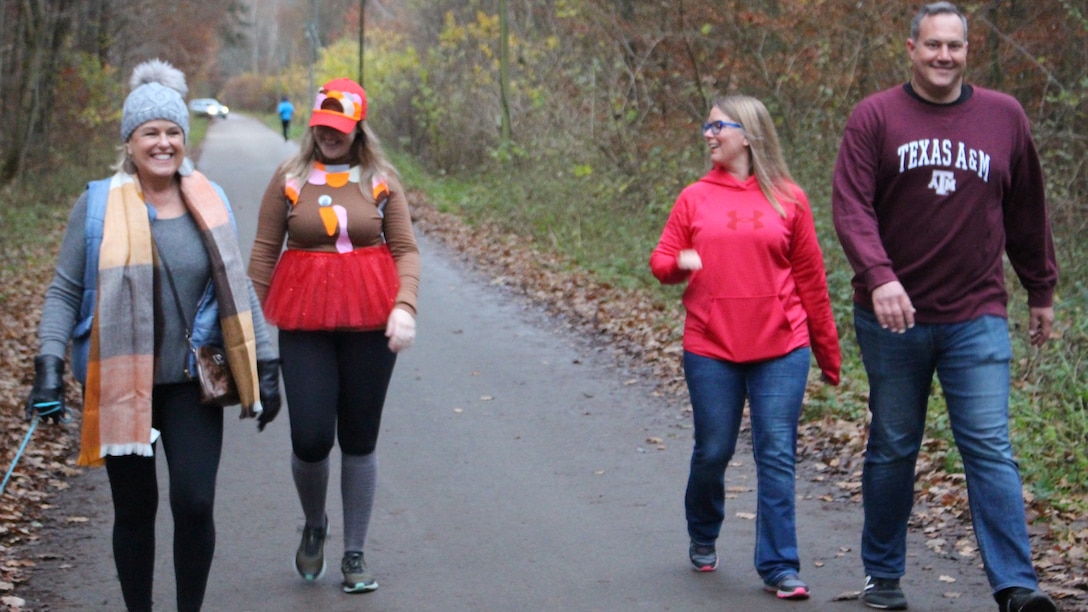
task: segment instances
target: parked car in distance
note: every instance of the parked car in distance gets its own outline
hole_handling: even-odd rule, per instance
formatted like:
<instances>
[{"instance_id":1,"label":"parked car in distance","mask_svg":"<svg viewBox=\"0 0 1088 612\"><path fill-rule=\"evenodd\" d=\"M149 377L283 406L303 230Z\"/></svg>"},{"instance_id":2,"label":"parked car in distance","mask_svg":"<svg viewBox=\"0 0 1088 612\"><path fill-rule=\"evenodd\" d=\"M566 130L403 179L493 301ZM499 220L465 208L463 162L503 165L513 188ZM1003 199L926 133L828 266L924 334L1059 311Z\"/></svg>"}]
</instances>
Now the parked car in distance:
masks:
<instances>
[{"instance_id":1,"label":"parked car in distance","mask_svg":"<svg viewBox=\"0 0 1088 612\"><path fill-rule=\"evenodd\" d=\"M198 116L213 118L220 117L226 119L229 114L229 107L211 98L201 98L191 100L188 107Z\"/></svg>"}]
</instances>

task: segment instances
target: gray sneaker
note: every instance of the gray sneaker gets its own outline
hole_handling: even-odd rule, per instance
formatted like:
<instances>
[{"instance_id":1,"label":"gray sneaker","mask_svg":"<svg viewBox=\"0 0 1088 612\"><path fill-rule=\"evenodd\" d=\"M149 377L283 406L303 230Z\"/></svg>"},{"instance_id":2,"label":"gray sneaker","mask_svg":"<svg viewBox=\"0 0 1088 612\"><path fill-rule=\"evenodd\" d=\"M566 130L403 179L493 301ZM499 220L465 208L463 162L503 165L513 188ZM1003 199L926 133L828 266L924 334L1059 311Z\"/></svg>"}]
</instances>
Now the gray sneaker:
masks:
<instances>
[{"instance_id":1,"label":"gray sneaker","mask_svg":"<svg viewBox=\"0 0 1088 612\"><path fill-rule=\"evenodd\" d=\"M324 576L326 569L323 549L329 530L328 520L326 516L323 528L314 528L304 525L302 538L295 557L295 568L300 577L307 581L313 581L318 580Z\"/></svg>"},{"instance_id":2,"label":"gray sneaker","mask_svg":"<svg viewBox=\"0 0 1088 612\"><path fill-rule=\"evenodd\" d=\"M374 578L369 572L363 557L363 552L345 552L341 565L341 570L343 574L343 592L348 593L361 593L373 591L378 588L378 584Z\"/></svg>"},{"instance_id":3,"label":"gray sneaker","mask_svg":"<svg viewBox=\"0 0 1088 612\"><path fill-rule=\"evenodd\" d=\"M772 582L764 582L764 591L771 593L775 593L777 598L791 600L804 600L810 597L807 584L800 579L798 575L790 573L783 576Z\"/></svg>"},{"instance_id":4,"label":"gray sneaker","mask_svg":"<svg viewBox=\"0 0 1088 612\"><path fill-rule=\"evenodd\" d=\"M904 610L908 608L905 596L900 586L899 579L890 579L867 576L864 590L861 599L866 606L877 609L898 610Z\"/></svg>"},{"instance_id":5,"label":"gray sneaker","mask_svg":"<svg viewBox=\"0 0 1088 612\"><path fill-rule=\"evenodd\" d=\"M713 572L718 566L719 559L714 544L699 544L693 541L689 545L689 559L696 571L703 572Z\"/></svg>"}]
</instances>

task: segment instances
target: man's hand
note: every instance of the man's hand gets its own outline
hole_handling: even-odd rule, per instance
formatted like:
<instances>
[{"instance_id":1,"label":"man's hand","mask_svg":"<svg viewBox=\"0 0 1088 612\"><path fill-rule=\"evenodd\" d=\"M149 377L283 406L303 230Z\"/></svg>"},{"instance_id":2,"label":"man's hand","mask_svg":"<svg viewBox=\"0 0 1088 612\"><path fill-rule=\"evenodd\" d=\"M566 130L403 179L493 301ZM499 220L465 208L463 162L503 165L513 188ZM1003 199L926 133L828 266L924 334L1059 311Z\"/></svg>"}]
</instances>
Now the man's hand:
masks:
<instances>
[{"instance_id":1,"label":"man's hand","mask_svg":"<svg viewBox=\"0 0 1088 612\"><path fill-rule=\"evenodd\" d=\"M1029 340L1031 345L1038 347L1042 347L1046 342L1051 334L1054 317L1054 311L1053 307L1029 307Z\"/></svg>"},{"instance_id":2,"label":"man's hand","mask_svg":"<svg viewBox=\"0 0 1088 612\"><path fill-rule=\"evenodd\" d=\"M875 314L881 327L895 333L903 333L914 326L915 322L914 318L915 310L909 297L900 282L893 281L876 287L872 292L872 300Z\"/></svg>"}]
</instances>

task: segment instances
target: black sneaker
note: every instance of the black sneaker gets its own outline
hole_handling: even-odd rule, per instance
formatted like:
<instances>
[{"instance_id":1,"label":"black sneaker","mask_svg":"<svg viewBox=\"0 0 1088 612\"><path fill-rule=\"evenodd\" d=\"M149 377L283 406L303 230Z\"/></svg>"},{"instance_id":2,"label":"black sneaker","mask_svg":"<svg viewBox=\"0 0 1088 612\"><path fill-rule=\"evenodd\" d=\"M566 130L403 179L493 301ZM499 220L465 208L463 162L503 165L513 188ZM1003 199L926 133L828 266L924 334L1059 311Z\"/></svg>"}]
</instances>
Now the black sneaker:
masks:
<instances>
[{"instance_id":1,"label":"black sneaker","mask_svg":"<svg viewBox=\"0 0 1088 612\"><path fill-rule=\"evenodd\" d=\"M304 526L301 541L296 553L295 562L295 568L300 577L307 581L313 581L318 580L324 576L326 569L326 565L323 552L325 541L329 532L329 524L326 516L324 526L319 528Z\"/></svg>"},{"instance_id":2,"label":"black sneaker","mask_svg":"<svg viewBox=\"0 0 1088 612\"><path fill-rule=\"evenodd\" d=\"M719 559L714 544L699 544L692 541L689 547L689 558L696 571L705 572L710 572L715 570L718 566Z\"/></svg>"},{"instance_id":3,"label":"black sneaker","mask_svg":"<svg viewBox=\"0 0 1088 612\"><path fill-rule=\"evenodd\" d=\"M1041 591L1018 587L1002 590L998 597L1001 612L1057 612L1056 603L1046 594Z\"/></svg>"},{"instance_id":4,"label":"black sneaker","mask_svg":"<svg viewBox=\"0 0 1088 612\"><path fill-rule=\"evenodd\" d=\"M343 592L348 593L360 593L373 591L378 588L378 584L368 570L362 552L345 552L341 565L341 570L343 574Z\"/></svg>"},{"instance_id":5,"label":"black sneaker","mask_svg":"<svg viewBox=\"0 0 1088 612\"><path fill-rule=\"evenodd\" d=\"M907 601L899 583L899 579L876 578L871 576L867 576L864 590L861 599L866 606L877 609L898 610L907 610Z\"/></svg>"}]
</instances>

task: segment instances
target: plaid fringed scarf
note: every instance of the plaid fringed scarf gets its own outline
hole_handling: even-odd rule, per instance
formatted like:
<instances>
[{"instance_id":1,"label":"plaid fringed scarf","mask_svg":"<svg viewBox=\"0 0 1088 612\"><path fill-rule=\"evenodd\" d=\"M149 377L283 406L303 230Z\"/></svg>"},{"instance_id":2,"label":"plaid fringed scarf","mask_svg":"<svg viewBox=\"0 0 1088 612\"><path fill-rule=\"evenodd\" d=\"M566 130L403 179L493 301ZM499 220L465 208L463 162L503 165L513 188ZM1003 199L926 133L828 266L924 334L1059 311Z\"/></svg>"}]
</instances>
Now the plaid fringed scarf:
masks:
<instances>
[{"instance_id":1,"label":"plaid fringed scarf","mask_svg":"<svg viewBox=\"0 0 1088 612\"><path fill-rule=\"evenodd\" d=\"M148 211L133 177L120 171L110 181L99 260L97 304L91 332L90 351L84 401L79 466L102 465L104 456L152 455L151 412L154 375L154 253ZM225 204L206 176L195 171L181 178L181 194L199 229L210 258L225 349L239 393L243 419L261 413L256 368L256 344L245 271L240 248Z\"/></svg>"}]
</instances>

